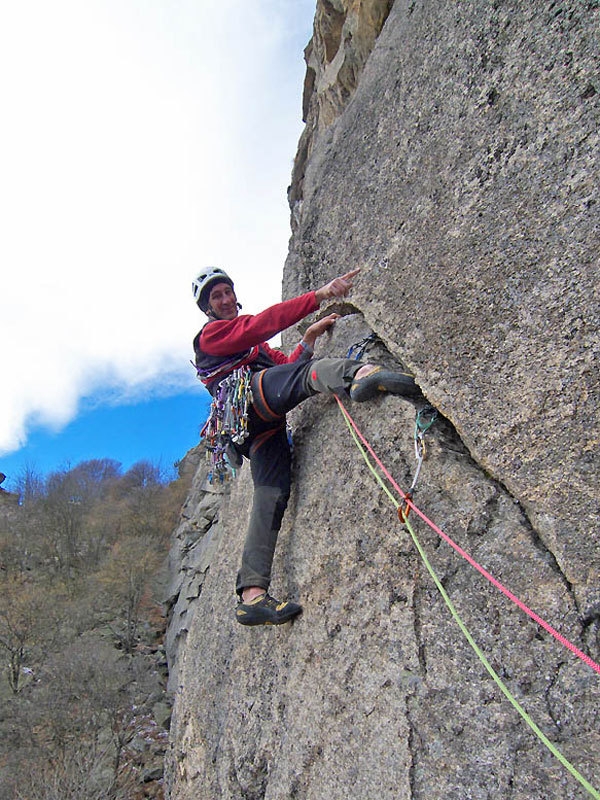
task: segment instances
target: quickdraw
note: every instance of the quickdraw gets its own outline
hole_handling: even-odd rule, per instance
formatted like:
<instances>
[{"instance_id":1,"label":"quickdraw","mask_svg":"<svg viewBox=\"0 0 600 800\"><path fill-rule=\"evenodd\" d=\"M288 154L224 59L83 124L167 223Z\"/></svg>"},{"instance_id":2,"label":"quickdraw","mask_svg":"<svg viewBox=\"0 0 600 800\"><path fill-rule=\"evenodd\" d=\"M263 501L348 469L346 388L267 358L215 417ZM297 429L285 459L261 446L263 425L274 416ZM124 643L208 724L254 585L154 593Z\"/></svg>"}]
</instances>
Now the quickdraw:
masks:
<instances>
[{"instance_id":1,"label":"quickdraw","mask_svg":"<svg viewBox=\"0 0 600 800\"><path fill-rule=\"evenodd\" d=\"M205 440L207 452L207 461L210 466L208 479L211 484L218 480L222 482L230 476L235 477L237 468L241 466L241 457L234 447L235 444L242 444L248 436L248 411L252 401L251 382L251 369L244 367L235 370L218 384L211 406L209 416L201 432L201 438Z\"/></svg>"},{"instance_id":2,"label":"quickdraw","mask_svg":"<svg viewBox=\"0 0 600 800\"><path fill-rule=\"evenodd\" d=\"M409 501L412 501L414 493L416 489L422 465L426 455L426 448L424 438L425 433L429 430L436 420L438 416L438 411L429 404L420 410L417 414L414 431L414 442L415 456L417 460L417 464L412 483L410 487L404 496L404 501L398 508L398 517L403 524L407 521L410 510L410 506Z\"/></svg>"},{"instance_id":3,"label":"quickdraw","mask_svg":"<svg viewBox=\"0 0 600 800\"><path fill-rule=\"evenodd\" d=\"M346 359L360 360L367 350L370 345L375 342L378 338L377 334L371 333L359 341L351 345L346 355Z\"/></svg>"}]
</instances>

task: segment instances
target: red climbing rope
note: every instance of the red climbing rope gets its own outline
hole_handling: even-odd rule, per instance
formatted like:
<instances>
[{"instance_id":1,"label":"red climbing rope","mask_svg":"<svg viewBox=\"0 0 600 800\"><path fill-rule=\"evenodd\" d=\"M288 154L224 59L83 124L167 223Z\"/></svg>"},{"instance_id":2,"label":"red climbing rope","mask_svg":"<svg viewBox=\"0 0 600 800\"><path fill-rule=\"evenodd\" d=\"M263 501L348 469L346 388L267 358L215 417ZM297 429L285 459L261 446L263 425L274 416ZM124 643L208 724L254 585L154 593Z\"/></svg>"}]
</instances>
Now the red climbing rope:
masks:
<instances>
[{"instance_id":1,"label":"red climbing rope","mask_svg":"<svg viewBox=\"0 0 600 800\"><path fill-rule=\"evenodd\" d=\"M538 624L591 668L600 674L600 665L545 621L486 570L423 513L413 502L409 495L402 490L378 457L339 398L336 396L340 409L388 481L404 500L405 507L412 510L435 532L492 584ZM408 509L403 514L408 515Z\"/></svg>"}]
</instances>

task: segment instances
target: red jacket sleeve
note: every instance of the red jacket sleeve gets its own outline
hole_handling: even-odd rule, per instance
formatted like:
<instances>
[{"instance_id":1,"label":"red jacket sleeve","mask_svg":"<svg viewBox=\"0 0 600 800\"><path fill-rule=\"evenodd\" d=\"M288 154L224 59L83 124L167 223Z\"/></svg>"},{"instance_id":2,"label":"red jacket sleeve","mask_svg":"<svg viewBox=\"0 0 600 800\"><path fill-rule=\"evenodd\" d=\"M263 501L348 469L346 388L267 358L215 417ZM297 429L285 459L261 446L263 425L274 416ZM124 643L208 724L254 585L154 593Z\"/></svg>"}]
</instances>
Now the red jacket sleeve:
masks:
<instances>
[{"instance_id":1,"label":"red jacket sleeve","mask_svg":"<svg viewBox=\"0 0 600 800\"><path fill-rule=\"evenodd\" d=\"M280 350L275 349L270 347L267 343L263 342L262 347L263 349L276 364L282 364L289 363L290 359Z\"/></svg>"},{"instance_id":2,"label":"red jacket sleeve","mask_svg":"<svg viewBox=\"0 0 600 800\"><path fill-rule=\"evenodd\" d=\"M313 349L307 350L300 344L298 344L292 353L287 357L282 351L271 348L268 344L263 342L261 346L265 352L269 355L276 364L281 364L295 362L299 360L308 360L312 357Z\"/></svg>"},{"instance_id":3,"label":"red jacket sleeve","mask_svg":"<svg viewBox=\"0 0 600 800\"><path fill-rule=\"evenodd\" d=\"M205 325L200 336L200 349L209 355L226 356L237 353L264 342L302 319L320 307L314 291L275 305L256 315L241 315L233 320L214 320Z\"/></svg>"}]
</instances>

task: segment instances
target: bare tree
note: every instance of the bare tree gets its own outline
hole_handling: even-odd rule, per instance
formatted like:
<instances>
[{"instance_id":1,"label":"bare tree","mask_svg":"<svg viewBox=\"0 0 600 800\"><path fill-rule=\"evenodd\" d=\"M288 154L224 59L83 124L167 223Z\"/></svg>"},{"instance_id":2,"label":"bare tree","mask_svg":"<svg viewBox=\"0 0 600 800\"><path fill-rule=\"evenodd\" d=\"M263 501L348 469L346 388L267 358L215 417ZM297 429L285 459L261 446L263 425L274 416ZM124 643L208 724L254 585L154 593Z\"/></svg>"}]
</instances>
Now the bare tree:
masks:
<instances>
[{"instance_id":1,"label":"bare tree","mask_svg":"<svg viewBox=\"0 0 600 800\"><path fill-rule=\"evenodd\" d=\"M43 497L44 493L44 479L35 465L28 463L21 470L16 479L16 490L19 497L19 501L21 505L26 505L36 501Z\"/></svg>"},{"instance_id":2,"label":"bare tree","mask_svg":"<svg viewBox=\"0 0 600 800\"><path fill-rule=\"evenodd\" d=\"M8 682L12 692L16 694L21 690L26 667L30 669L40 659L56 632L56 621L53 617L53 606L48 603L49 597L46 591L26 580L10 579L3 582L0 594L0 650L4 653Z\"/></svg>"},{"instance_id":3,"label":"bare tree","mask_svg":"<svg viewBox=\"0 0 600 800\"><path fill-rule=\"evenodd\" d=\"M114 630L120 644L127 653L132 653L138 641L138 629L143 604L148 602L148 593L151 581L163 558L163 554L152 548L148 548L148 543L140 537L132 537L115 544L102 572L97 575L98 579L107 591L107 595L119 613L119 628Z\"/></svg>"}]
</instances>

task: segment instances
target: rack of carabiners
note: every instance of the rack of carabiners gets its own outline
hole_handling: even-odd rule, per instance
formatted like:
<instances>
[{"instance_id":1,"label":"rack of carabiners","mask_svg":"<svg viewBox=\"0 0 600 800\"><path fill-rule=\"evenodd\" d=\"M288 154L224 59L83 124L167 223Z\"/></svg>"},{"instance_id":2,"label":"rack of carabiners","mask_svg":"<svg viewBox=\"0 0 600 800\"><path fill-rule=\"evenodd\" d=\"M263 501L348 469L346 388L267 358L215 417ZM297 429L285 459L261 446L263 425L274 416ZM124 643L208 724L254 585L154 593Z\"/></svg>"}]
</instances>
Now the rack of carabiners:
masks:
<instances>
[{"instance_id":1,"label":"rack of carabiners","mask_svg":"<svg viewBox=\"0 0 600 800\"><path fill-rule=\"evenodd\" d=\"M405 522L408 517L410 506L408 501L412 501L414 493L416 490L421 468L426 455L425 434L429 430L436 420L438 416L438 412L432 405L427 405L418 411L415 422L414 433L414 447L417 464L411 486L405 494L403 503L398 509L398 515L401 521Z\"/></svg>"},{"instance_id":2,"label":"rack of carabiners","mask_svg":"<svg viewBox=\"0 0 600 800\"><path fill-rule=\"evenodd\" d=\"M224 481L231 475L235 478L236 470L233 445L243 443L248 436L248 411L252 401L251 384L251 372L249 368L243 367L233 371L218 384L211 406L209 416L201 432L207 451L207 461L210 467L208 479L211 483Z\"/></svg>"}]
</instances>

